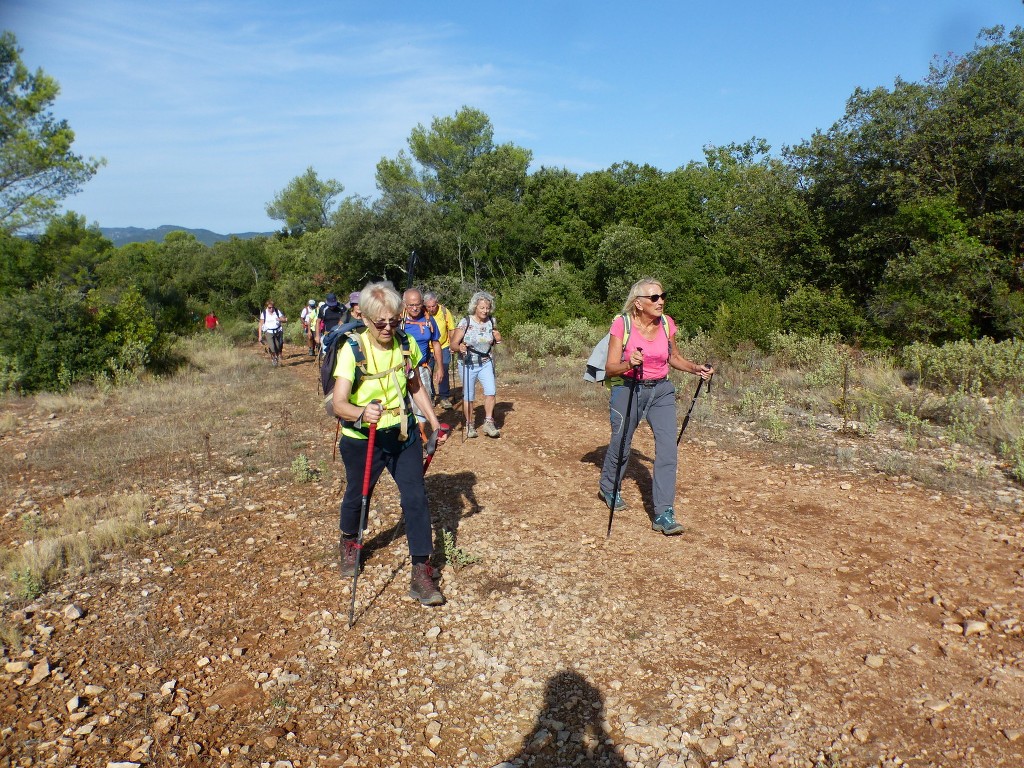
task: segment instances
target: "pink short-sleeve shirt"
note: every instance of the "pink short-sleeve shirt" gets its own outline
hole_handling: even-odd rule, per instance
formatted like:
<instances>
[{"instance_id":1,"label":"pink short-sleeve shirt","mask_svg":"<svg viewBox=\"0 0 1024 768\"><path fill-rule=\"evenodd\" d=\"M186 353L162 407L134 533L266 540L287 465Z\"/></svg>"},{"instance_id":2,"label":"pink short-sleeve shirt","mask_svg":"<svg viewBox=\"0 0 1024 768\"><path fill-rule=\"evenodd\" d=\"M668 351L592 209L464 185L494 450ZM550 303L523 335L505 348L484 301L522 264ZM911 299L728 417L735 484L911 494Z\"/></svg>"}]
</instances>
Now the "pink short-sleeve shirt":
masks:
<instances>
[{"instance_id":1,"label":"pink short-sleeve shirt","mask_svg":"<svg viewBox=\"0 0 1024 768\"><path fill-rule=\"evenodd\" d=\"M644 338L632 327L624 349L624 359L629 357L635 349L639 348L643 349L643 379L655 379L667 377L669 371L669 363L670 349L669 340L661 328L652 342ZM621 339L624 334L624 318L620 314L612 323L610 331L611 335ZM665 314L670 336L674 338L676 331L676 326L673 320ZM632 370L625 372L624 377L632 377Z\"/></svg>"}]
</instances>

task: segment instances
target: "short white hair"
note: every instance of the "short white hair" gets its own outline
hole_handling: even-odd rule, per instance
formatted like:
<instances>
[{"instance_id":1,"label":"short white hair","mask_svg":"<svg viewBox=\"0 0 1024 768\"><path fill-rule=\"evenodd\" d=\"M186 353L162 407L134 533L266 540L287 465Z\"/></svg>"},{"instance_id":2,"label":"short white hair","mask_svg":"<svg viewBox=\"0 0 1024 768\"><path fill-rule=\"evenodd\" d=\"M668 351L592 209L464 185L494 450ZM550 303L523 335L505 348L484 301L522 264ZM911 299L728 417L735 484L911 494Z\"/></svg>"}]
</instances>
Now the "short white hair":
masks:
<instances>
[{"instance_id":1,"label":"short white hair","mask_svg":"<svg viewBox=\"0 0 1024 768\"><path fill-rule=\"evenodd\" d=\"M468 304L468 315L474 315L478 304L481 301L486 301L490 303L492 312L494 311L495 305L493 295L485 291L477 291L472 296Z\"/></svg>"}]
</instances>

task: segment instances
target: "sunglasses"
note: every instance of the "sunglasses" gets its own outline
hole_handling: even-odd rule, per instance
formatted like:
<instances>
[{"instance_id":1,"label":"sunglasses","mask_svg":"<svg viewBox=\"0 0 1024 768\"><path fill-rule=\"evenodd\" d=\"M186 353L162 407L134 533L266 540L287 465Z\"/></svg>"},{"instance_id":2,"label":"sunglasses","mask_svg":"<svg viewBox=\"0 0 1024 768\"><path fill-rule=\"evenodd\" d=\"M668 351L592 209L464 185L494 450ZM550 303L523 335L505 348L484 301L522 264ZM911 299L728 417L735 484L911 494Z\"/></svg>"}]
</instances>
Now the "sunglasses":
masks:
<instances>
[{"instance_id":1,"label":"sunglasses","mask_svg":"<svg viewBox=\"0 0 1024 768\"><path fill-rule=\"evenodd\" d=\"M664 292L660 294L647 295L639 297L648 299L652 302L656 302L660 299L667 300L668 296L668 292Z\"/></svg>"},{"instance_id":2,"label":"sunglasses","mask_svg":"<svg viewBox=\"0 0 1024 768\"><path fill-rule=\"evenodd\" d=\"M401 318L391 318L393 319L378 321L371 321L373 326L378 330L383 330L387 327L393 329L397 328L401 322Z\"/></svg>"}]
</instances>

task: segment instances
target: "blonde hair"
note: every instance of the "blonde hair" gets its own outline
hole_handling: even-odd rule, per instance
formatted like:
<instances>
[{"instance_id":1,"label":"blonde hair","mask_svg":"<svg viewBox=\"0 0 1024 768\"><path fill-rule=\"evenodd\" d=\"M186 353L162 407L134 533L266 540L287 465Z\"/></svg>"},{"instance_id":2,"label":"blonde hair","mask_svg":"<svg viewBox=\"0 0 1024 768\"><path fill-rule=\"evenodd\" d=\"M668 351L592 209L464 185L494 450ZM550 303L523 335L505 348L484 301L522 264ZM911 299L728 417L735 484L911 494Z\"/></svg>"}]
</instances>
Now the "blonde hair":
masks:
<instances>
[{"instance_id":1,"label":"blonde hair","mask_svg":"<svg viewBox=\"0 0 1024 768\"><path fill-rule=\"evenodd\" d=\"M641 296L646 295L650 295L650 291L644 292L644 286L657 286L660 294L664 289L663 284L655 278L651 277L644 277L634 283L630 289L628 296L623 306L622 313L629 315L636 314L635 301Z\"/></svg>"},{"instance_id":2,"label":"blonde hair","mask_svg":"<svg viewBox=\"0 0 1024 768\"><path fill-rule=\"evenodd\" d=\"M402 298L389 280L367 284L360 292L360 299L359 306L364 318L371 322L378 321L384 312L389 312L396 317L400 315L403 303Z\"/></svg>"}]
</instances>

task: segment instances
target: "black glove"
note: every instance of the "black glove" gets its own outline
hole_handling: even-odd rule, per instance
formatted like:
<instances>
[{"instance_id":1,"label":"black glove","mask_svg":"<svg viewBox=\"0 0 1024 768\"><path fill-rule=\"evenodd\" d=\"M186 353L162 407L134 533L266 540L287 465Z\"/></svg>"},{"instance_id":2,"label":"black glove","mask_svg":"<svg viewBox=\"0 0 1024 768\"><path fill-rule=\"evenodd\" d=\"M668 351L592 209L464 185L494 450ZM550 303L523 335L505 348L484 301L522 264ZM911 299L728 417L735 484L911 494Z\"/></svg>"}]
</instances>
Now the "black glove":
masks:
<instances>
[{"instance_id":1,"label":"black glove","mask_svg":"<svg viewBox=\"0 0 1024 768\"><path fill-rule=\"evenodd\" d=\"M435 453L439 437L447 434L450 428L447 424L441 424L438 430L433 432L428 439L426 446L426 455L431 456Z\"/></svg>"}]
</instances>

